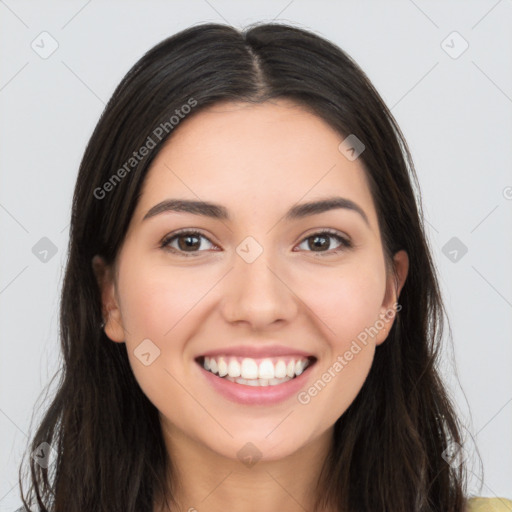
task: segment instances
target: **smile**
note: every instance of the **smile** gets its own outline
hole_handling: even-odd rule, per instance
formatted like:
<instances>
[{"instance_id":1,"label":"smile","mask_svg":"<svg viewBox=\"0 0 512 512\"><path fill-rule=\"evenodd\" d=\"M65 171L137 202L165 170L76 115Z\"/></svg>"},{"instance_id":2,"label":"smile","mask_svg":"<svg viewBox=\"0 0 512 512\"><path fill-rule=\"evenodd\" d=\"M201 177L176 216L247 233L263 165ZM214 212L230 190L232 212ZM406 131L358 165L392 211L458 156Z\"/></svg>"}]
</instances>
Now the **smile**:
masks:
<instances>
[{"instance_id":1,"label":"smile","mask_svg":"<svg viewBox=\"0 0 512 512\"><path fill-rule=\"evenodd\" d=\"M308 382L311 369L318 360L313 356L294 355L257 358L243 357L231 355L216 355L214 356L200 356L195 359L200 372L212 389L231 401L247 405L272 405L290 399L300 391Z\"/></svg>"},{"instance_id":2,"label":"smile","mask_svg":"<svg viewBox=\"0 0 512 512\"><path fill-rule=\"evenodd\" d=\"M204 369L221 378L244 385L251 386L273 386L285 383L299 375L312 363L314 358L310 357L280 357L256 359L247 357L219 356L213 357L203 357L198 362L203 365Z\"/></svg>"}]
</instances>

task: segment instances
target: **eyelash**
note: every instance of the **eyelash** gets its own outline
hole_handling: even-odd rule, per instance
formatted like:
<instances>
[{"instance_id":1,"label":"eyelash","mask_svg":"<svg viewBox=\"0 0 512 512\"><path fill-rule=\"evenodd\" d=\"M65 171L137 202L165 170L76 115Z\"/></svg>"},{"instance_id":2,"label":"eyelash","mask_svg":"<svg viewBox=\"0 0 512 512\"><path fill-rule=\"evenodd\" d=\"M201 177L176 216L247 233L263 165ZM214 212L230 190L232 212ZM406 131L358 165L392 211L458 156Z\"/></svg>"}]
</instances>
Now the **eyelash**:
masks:
<instances>
[{"instance_id":1,"label":"eyelash","mask_svg":"<svg viewBox=\"0 0 512 512\"><path fill-rule=\"evenodd\" d=\"M216 245L200 232L193 230L183 230L166 237L162 241L160 247L162 249L188 257L197 257L202 251L187 252L174 248L169 247L169 245L173 240L185 235L191 235L208 240L212 245ZM328 255L338 254L344 250L352 248L353 246L352 242L339 235L335 230L326 229L307 236L300 242L299 246L305 241L316 236L328 235L340 242L341 248L315 253L315 251L305 251L308 252L312 252L321 257Z\"/></svg>"}]
</instances>

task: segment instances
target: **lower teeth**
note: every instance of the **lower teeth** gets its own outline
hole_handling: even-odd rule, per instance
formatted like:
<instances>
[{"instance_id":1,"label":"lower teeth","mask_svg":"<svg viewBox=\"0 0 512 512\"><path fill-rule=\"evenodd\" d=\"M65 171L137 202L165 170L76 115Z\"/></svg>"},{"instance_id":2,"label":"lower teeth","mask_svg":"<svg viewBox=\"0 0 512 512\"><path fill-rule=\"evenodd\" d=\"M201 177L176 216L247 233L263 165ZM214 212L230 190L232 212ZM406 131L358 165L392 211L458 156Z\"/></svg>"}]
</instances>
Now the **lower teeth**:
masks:
<instances>
[{"instance_id":1,"label":"lower teeth","mask_svg":"<svg viewBox=\"0 0 512 512\"><path fill-rule=\"evenodd\" d=\"M269 386L278 385L288 381L293 378L287 376L283 378L277 379L279 378L267 379L251 379L235 378L228 376L222 377L223 378L236 383L244 385L253 386L257 387L258 386Z\"/></svg>"}]
</instances>

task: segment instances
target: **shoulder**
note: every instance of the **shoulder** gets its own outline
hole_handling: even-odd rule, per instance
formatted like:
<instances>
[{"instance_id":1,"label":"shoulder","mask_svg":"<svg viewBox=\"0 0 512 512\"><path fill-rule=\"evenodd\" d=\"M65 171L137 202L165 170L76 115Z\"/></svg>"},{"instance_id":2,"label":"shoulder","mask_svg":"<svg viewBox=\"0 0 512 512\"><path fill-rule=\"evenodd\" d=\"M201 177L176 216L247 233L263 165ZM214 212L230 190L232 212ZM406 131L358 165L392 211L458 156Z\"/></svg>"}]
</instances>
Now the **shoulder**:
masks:
<instances>
[{"instance_id":1,"label":"shoulder","mask_svg":"<svg viewBox=\"0 0 512 512\"><path fill-rule=\"evenodd\" d=\"M499 498L493 498L475 497L468 500L468 505L467 512L512 512L512 500L505 498L497 497Z\"/></svg>"}]
</instances>

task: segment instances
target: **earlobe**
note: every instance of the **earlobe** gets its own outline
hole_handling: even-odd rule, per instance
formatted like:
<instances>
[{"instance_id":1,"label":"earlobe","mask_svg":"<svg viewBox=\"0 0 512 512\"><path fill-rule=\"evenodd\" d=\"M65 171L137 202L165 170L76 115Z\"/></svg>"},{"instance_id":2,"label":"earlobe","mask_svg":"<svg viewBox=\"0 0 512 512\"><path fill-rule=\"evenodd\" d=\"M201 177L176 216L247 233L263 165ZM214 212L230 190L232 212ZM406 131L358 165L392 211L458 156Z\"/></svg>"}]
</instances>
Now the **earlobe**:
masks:
<instances>
[{"instance_id":1,"label":"earlobe","mask_svg":"<svg viewBox=\"0 0 512 512\"><path fill-rule=\"evenodd\" d=\"M118 342L125 342L125 337L121 314L116 294L115 282L112 267L106 264L102 257L95 255L92 260L93 271L95 275L101 295L103 322L98 328L102 328L107 336L113 341Z\"/></svg>"}]
</instances>

